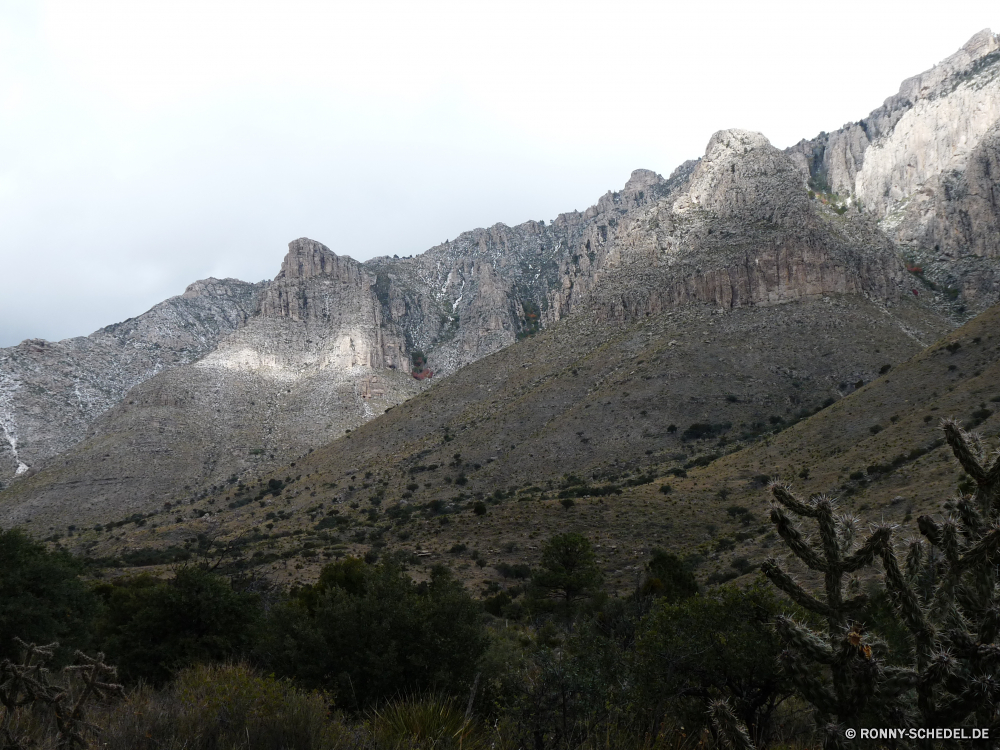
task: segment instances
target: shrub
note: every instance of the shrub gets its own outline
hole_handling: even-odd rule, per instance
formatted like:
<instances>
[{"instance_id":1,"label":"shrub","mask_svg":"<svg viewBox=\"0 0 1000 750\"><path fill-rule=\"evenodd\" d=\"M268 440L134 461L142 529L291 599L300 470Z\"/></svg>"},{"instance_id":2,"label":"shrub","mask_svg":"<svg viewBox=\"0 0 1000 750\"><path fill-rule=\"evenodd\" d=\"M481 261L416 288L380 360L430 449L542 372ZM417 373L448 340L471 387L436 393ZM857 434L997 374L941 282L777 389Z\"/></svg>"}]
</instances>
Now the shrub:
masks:
<instances>
[{"instance_id":1,"label":"shrub","mask_svg":"<svg viewBox=\"0 0 1000 750\"><path fill-rule=\"evenodd\" d=\"M654 707L659 715L669 711L686 727L704 727L708 721L705 704L708 697L727 697L755 740L766 743L773 731L772 720L776 706L791 692L776 661L782 647L771 625L782 609L772 591L765 584L757 583L745 590L732 586L722 586L706 595L687 598L675 605L666 599L660 600L640 623L635 655L635 665L639 691L647 705Z\"/></svg>"},{"instance_id":2,"label":"shrub","mask_svg":"<svg viewBox=\"0 0 1000 750\"><path fill-rule=\"evenodd\" d=\"M380 748L406 748L413 750L484 750L492 746L482 734L476 722L450 699L442 695L436 694L424 697L413 696L399 699L371 712L372 733Z\"/></svg>"},{"instance_id":3,"label":"shrub","mask_svg":"<svg viewBox=\"0 0 1000 750\"><path fill-rule=\"evenodd\" d=\"M140 687L108 714L108 726L101 738L101 747L114 750L212 750L240 747L249 750L281 750L292 747L310 750L335 746L343 727L327 721L327 700L322 694L298 689L286 681L260 675L244 664L220 666L200 666L182 671L174 684L160 692L146 686Z\"/></svg>"},{"instance_id":4,"label":"shrub","mask_svg":"<svg viewBox=\"0 0 1000 750\"><path fill-rule=\"evenodd\" d=\"M235 592L227 580L195 567L185 567L177 570L173 579L165 580L146 574L99 584L94 589L105 604L97 625L97 633L112 662L117 664L124 679L132 683L141 679L162 685L177 671L198 662L220 661L248 652L259 615L257 596Z\"/></svg>"},{"instance_id":5,"label":"shrub","mask_svg":"<svg viewBox=\"0 0 1000 750\"><path fill-rule=\"evenodd\" d=\"M278 674L300 679L306 685L335 691L339 705L365 709L402 691L467 690L474 673L476 660L486 645L479 608L445 567L434 567L429 581L417 586L392 558L372 566L353 557L325 566L316 585L299 588L289 600L271 610L260 650L262 660Z\"/></svg>"},{"instance_id":6,"label":"shrub","mask_svg":"<svg viewBox=\"0 0 1000 750\"><path fill-rule=\"evenodd\" d=\"M640 589L640 595L660 597L671 603L675 603L694 595L698 593L698 585L693 574L679 557L660 549L655 549L650 560L646 566L646 574Z\"/></svg>"},{"instance_id":7,"label":"shrub","mask_svg":"<svg viewBox=\"0 0 1000 750\"><path fill-rule=\"evenodd\" d=\"M80 563L64 550L49 551L44 545L33 540L21 530L0 531L0 658L16 659L21 650L14 641L15 635L32 642L45 643L60 640L67 648L61 657L66 657L73 647L86 647L90 633L92 617L98 601L78 578Z\"/></svg>"},{"instance_id":8,"label":"shrub","mask_svg":"<svg viewBox=\"0 0 1000 750\"><path fill-rule=\"evenodd\" d=\"M578 600L596 593L601 583L602 575L589 540L576 532L553 536L543 548L539 569L532 576L532 585L536 593L546 597L562 600L567 610Z\"/></svg>"},{"instance_id":9,"label":"shrub","mask_svg":"<svg viewBox=\"0 0 1000 750\"><path fill-rule=\"evenodd\" d=\"M531 575L531 569L529 565L524 563L510 564L501 562L494 566L503 578L528 579Z\"/></svg>"},{"instance_id":10,"label":"shrub","mask_svg":"<svg viewBox=\"0 0 1000 750\"><path fill-rule=\"evenodd\" d=\"M731 425L727 423L718 424L704 423L692 423L681 435L681 440L699 440L711 438L728 430Z\"/></svg>"}]
</instances>

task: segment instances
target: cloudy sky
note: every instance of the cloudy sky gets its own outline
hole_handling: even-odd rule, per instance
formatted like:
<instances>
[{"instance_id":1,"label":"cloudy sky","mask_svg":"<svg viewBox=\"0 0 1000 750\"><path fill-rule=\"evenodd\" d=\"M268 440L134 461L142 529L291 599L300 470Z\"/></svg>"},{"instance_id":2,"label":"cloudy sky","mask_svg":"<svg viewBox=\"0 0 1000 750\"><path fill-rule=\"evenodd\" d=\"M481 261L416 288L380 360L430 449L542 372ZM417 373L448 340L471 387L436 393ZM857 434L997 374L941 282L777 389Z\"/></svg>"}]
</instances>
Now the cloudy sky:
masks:
<instances>
[{"instance_id":1,"label":"cloudy sky","mask_svg":"<svg viewBox=\"0 0 1000 750\"><path fill-rule=\"evenodd\" d=\"M560 212L587 207L642 166L668 175L683 160L700 156L713 131L734 126L762 131L779 148L862 117L897 90L900 82L944 59L984 26L1000 31L1000 3L992 2L627 2L518 2L407 2L111 0L35 2L0 0L0 347L31 337L63 339L139 314L198 278L228 276L254 281L275 276L289 240L306 235L360 260L383 254L413 255L473 227L553 218Z\"/></svg>"}]
</instances>

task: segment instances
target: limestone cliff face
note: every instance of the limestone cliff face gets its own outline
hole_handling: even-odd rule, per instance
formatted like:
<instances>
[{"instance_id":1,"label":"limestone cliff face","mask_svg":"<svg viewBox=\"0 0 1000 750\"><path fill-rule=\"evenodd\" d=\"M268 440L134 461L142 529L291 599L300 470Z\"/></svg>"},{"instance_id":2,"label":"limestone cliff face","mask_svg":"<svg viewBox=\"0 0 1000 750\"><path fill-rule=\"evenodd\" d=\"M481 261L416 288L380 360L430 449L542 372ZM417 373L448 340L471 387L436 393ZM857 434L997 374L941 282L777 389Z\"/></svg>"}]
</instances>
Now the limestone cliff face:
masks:
<instances>
[{"instance_id":1,"label":"limestone cliff face","mask_svg":"<svg viewBox=\"0 0 1000 750\"><path fill-rule=\"evenodd\" d=\"M948 199L935 204L922 228L925 242L935 245L946 257L958 252L984 258L1000 258L1000 121L997 121L982 137L969 156L964 170L956 170L942 176L941 186ZM899 227L901 236L909 236L910 228Z\"/></svg>"},{"instance_id":2,"label":"limestone cliff face","mask_svg":"<svg viewBox=\"0 0 1000 750\"><path fill-rule=\"evenodd\" d=\"M433 371L446 375L537 330L541 324L553 322L565 314L563 289L590 289L600 284L605 257L614 253L619 220L671 191L679 180L668 181L648 170L636 170L621 192L609 192L585 212L563 213L550 223L530 221L512 228L501 224L465 233L418 256L404 259L376 258L364 264L376 274L376 288L386 322L394 323L403 331L408 348L424 352Z\"/></svg>"},{"instance_id":3,"label":"limestone cliff face","mask_svg":"<svg viewBox=\"0 0 1000 750\"><path fill-rule=\"evenodd\" d=\"M998 242L994 241L997 212L990 196L995 189L998 173L992 171L996 145L996 128L1000 120L1000 37L984 29L956 53L927 72L903 82L899 92L863 120L797 145L789 151L804 179L819 192L831 192L863 208L879 220L881 228L908 252L914 265L920 265L938 285L952 286L965 292L965 302L979 308L1000 299Z\"/></svg>"},{"instance_id":4,"label":"limestone cliff face","mask_svg":"<svg viewBox=\"0 0 1000 750\"><path fill-rule=\"evenodd\" d=\"M305 237L290 243L279 273L262 294L260 315L234 335L222 341L219 348L203 360L200 366L251 370L282 378L293 378L327 368L344 371L354 368L407 370L408 354L399 328L386 323L374 288L376 280L364 265L348 257L339 256L320 243Z\"/></svg>"},{"instance_id":5,"label":"limestone cliff face","mask_svg":"<svg viewBox=\"0 0 1000 750\"><path fill-rule=\"evenodd\" d=\"M582 284L572 276L553 296L552 310L562 315L585 302L596 302L597 315L622 322L680 305L699 303L725 308L775 304L839 293L861 294L890 303L898 298L904 269L892 245L870 219L856 213L840 214L810 199L793 158L774 148L761 134L740 130L725 130L712 136L703 159L687 168L688 176L678 180L666 196L625 213L618 221L614 246L594 259L600 284Z\"/></svg>"},{"instance_id":6,"label":"limestone cliff face","mask_svg":"<svg viewBox=\"0 0 1000 750\"><path fill-rule=\"evenodd\" d=\"M985 132L977 112L979 108L990 109L993 91L985 87L994 80L1000 44L996 35L987 29L976 34L957 52L930 70L903 81L899 91L861 121L844 125L840 130L801 142L787 151L805 176L812 176L838 194L849 195L857 192L859 175L872 154L867 153L870 146L876 145L889 152L862 177L871 209L881 205L883 215L889 201L898 200L916 185L940 171L938 165L959 156L969 139L976 140ZM913 152L919 139L926 150ZM897 127L905 118L900 131L896 134ZM954 94L959 94L955 99L945 102Z\"/></svg>"}]
</instances>

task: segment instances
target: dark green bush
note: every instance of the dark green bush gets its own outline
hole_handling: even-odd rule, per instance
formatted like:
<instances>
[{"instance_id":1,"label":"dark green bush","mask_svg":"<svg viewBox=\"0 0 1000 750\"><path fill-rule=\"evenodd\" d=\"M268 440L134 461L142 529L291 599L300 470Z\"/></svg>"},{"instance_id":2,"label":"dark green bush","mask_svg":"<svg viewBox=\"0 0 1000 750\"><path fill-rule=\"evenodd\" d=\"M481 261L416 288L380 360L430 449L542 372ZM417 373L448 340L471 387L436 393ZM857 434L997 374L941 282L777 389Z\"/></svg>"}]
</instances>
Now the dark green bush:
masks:
<instances>
[{"instance_id":1,"label":"dark green bush","mask_svg":"<svg viewBox=\"0 0 1000 750\"><path fill-rule=\"evenodd\" d=\"M692 572L678 556L660 549L654 549L651 560L647 563L645 576L639 592L644 596L662 597L669 602L674 603L698 593L698 584Z\"/></svg>"},{"instance_id":2,"label":"dark green bush","mask_svg":"<svg viewBox=\"0 0 1000 750\"><path fill-rule=\"evenodd\" d=\"M91 620L98 601L77 577L82 565L66 551L59 549L51 551L19 529L0 531L0 658L16 659L19 653L14 637L30 642L47 643L58 640L67 648L85 648L89 646Z\"/></svg>"},{"instance_id":3,"label":"dark green bush","mask_svg":"<svg viewBox=\"0 0 1000 750\"><path fill-rule=\"evenodd\" d=\"M533 572L531 579L533 591L537 597L557 599L568 612L575 602L593 595L599 591L602 577L591 543L583 536L577 533L567 533L552 537L543 548L539 568Z\"/></svg>"},{"instance_id":4,"label":"dark green bush","mask_svg":"<svg viewBox=\"0 0 1000 750\"><path fill-rule=\"evenodd\" d=\"M295 677L308 686L324 688L336 692L338 705L356 708L366 707L401 693L439 689L459 693L467 689L475 673L476 660L486 646L479 605L470 598L446 568L435 567L428 582L418 585L391 559L372 566L352 557L324 567L317 585L299 588L287 602L272 609L259 651L268 668L283 676Z\"/></svg>"},{"instance_id":5,"label":"dark green bush","mask_svg":"<svg viewBox=\"0 0 1000 750\"><path fill-rule=\"evenodd\" d=\"M225 660L249 652L259 614L256 596L235 592L228 580L195 567L182 567L172 579L162 579L146 574L99 584L94 588L104 604L97 622L98 642L110 661L118 666L120 676L128 682L143 680L155 684L163 684L181 669L195 664Z\"/></svg>"},{"instance_id":6,"label":"dark green bush","mask_svg":"<svg viewBox=\"0 0 1000 750\"><path fill-rule=\"evenodd\" d=\"M672 713L691 729L707 726L706 702L715 698L727 698L734 712L744 723L760 747L773 731L771 720L778 705L790 693L776 661L782 646L770 623L781 612L778 600L768 586L757 583L745 590L731 585L719 587L706 595L690 597L677 604L662 598L641 622L635 653L635 667L639 692L646 706L661 718Z\"/></svg>"}]
</instances>

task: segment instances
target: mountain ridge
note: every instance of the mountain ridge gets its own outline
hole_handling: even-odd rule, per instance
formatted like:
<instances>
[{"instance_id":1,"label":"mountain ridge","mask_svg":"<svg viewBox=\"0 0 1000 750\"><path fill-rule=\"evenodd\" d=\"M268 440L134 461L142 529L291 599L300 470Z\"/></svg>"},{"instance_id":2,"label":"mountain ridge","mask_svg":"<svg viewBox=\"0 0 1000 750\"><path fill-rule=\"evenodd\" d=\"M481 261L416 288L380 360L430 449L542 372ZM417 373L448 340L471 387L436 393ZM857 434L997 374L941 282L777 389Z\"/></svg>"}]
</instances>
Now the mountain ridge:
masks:
<instances>
[{"instance_id":1,"label":"mountain ridge","mask_svg":"<svg viewBox=\"0 0 1000 750\"><path fill-rule=\"evenodd\" d=\"M63 508L67 514L87 503L136 508L183 495L189 487L217 487L232 477L250 479L338 439L468 366L581 315L597 326L626 328L646 321L663 331L674 311L750 311L762 321L781 321L791 309L819 322L826 309L840 325L864 330L871 322L888 348L924 343L997 297L996 260L988 229L999 215L990 187L994 161L990 107L939 132L926 124L931 114L974 105L1000 85L999 38L984 30L940 66L909 80L865 121L779 151L759 133L730 128L713 134L702 158L682 164L668 179L648 170L635 170L621 190L608 192L586 211L560 214L554 221L474 229L414 257L355 260L306 237L292 242L275 279L257 284L207 279L138 318L94 333L104 347L87 359L88 338L48 344L25 342L0 353L0 482L10 486L0 494L4 518L28 518L32 508ZM916 137L964 144L955 161L933 160L901 183L894 165L908 160ZM69 398L80 379L73 368L80 355L99 398L86 410ZM837 377L872 377L853 353ZM949 233L952 244L926 248L935 231ZM791 397L776 379L768 387L774 399ZM874 179L879 158L890 166L885 180ZM745 324L764 340L779 334ZM163 310L189 312L173 324ZM693 337L699 316L688 319ZM704 361L694 371L710 375Z\"/></svg>"}]
</instances>

